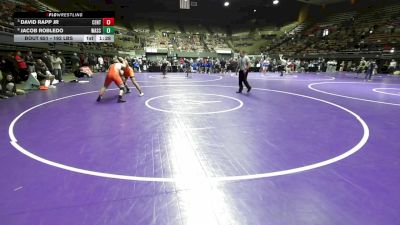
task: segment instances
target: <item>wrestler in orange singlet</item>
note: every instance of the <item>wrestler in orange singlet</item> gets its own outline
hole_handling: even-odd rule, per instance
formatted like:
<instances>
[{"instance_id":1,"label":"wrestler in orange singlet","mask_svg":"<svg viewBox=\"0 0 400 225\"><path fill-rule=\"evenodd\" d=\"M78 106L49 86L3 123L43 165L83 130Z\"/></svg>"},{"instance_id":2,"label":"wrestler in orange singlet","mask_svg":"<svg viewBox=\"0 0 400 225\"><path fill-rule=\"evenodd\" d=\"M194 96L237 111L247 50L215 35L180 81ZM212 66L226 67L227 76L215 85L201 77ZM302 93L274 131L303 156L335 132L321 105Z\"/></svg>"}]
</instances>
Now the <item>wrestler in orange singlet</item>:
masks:
<instances>
[{"instance_id":1,"label":"wrestler in orange singlet","mask_svg":"<svg viewBox=\"0 0 400 225\"><path fill-rule=\"evenodd\" d=\"M128 94L129 92L130 94L130 90L126 82L127 79L130 79L138 91L139 92L139 96L143 96L144 94L141 89L140 85L137 82L135 78L134 72L132 67L129 66L128 61L124 60L125 65L124 74L125 79L124 84Z\"/></svg>"},{"instance_id":2,"label":"wrestler in orange singlet","mask_svg":"<svg viewBox=\"0 0 400 225\"><path fill-rule=\"evenodd\" d=\"M120 62L110 65L103 87L100 90L99 97L98 95L97 101L100 102L105 92L111 83L114 82L119 88L119 90L118 103L127 102L122 98L124 93L125 87L124 83L121 77L123 75L123 71L125 67L125 63L123 63L123 59L119 57L118 59Z\"/></svg>"}]
</instances>

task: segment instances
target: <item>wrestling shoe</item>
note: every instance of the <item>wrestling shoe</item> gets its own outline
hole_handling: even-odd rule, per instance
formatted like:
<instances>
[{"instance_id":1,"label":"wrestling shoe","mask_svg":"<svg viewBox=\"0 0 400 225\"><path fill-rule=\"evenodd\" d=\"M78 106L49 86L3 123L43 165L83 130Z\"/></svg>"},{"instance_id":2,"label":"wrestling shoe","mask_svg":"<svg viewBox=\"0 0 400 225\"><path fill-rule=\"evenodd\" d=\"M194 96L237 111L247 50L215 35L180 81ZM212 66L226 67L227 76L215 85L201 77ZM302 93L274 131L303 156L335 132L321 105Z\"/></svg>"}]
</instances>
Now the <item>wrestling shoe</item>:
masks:
<instances>
[{"instance_id":1,"label":"wrestling shoe","mask_svg":"<svg viewBox=\"0 0 400 225\"><path fill-rule=\"evenodd\" d=\"M119 95L118 100L117 102L120 103L124 103L127 101L123 99L121 95L120 97Z\"/></svg>"}]
</instances>

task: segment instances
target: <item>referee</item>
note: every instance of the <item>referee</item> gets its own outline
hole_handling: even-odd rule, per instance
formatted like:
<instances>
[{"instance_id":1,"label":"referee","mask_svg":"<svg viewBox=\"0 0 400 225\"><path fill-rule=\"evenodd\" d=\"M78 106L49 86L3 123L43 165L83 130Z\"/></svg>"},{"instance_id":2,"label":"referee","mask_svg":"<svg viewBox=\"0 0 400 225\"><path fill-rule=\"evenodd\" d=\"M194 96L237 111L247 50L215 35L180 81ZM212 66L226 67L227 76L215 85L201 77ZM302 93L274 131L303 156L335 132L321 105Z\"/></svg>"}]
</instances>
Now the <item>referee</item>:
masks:
<instances>
[{"instance_id":1,"label":"referee","mask_svg":"<svg viewBox=\"0 0 400 225\"><path fill-rule=\"evenodd\" d=\"M239 76L239 90L235 93L242 93L243 87L243 82L247 88L247 92L250 92L251 88L247 80L248 73L250 68L250 59L246 56L245 55L243 51L240 51L240 56L238 64Z\"/></svg>"}]
</instances>

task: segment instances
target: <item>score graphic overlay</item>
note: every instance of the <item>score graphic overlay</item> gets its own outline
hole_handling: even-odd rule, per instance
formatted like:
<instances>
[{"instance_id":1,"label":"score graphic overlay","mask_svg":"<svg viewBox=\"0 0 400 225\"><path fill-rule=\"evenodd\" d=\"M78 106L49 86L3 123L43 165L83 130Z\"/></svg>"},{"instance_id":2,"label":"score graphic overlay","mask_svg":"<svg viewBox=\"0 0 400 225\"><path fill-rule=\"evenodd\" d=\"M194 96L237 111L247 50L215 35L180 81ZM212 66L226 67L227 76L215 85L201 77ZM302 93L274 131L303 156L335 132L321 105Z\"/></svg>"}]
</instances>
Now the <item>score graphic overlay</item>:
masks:
<instances>
[{"instance_id":1,"label":"score graphic overlay","mask_svg":"<svg viewBox=\"0 0 400 225\"><path fill-rule=\"evenodd\" d=\"M14 13L14 42L114 42L114 32L115 16L114 12L107 12L97 11L95 12L18 12Z\"/></svg>"}]
</instances>

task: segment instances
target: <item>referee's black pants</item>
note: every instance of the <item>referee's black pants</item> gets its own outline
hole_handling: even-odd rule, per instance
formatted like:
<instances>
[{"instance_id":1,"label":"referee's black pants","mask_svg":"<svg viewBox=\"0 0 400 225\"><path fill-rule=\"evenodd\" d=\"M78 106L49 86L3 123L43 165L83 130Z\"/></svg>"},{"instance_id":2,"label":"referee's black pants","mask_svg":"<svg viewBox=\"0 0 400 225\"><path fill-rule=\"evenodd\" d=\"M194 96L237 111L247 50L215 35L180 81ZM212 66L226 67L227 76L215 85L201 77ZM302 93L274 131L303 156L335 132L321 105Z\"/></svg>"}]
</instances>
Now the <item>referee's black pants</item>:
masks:
<instances>
[{"instance_id":1,"label":"referee's black pants","mask_svg":"<svg viewBox=\"0 0 400 225\"><path fill-rule=\"evenodd\" d=\"M243 88L243 82L248 90L251 88L251 87L248 82L247 80L248 72L249 71L243 72L245 71L241 70L239 72L239 92L242 92Z\"/></svg>"}]
</instances>

